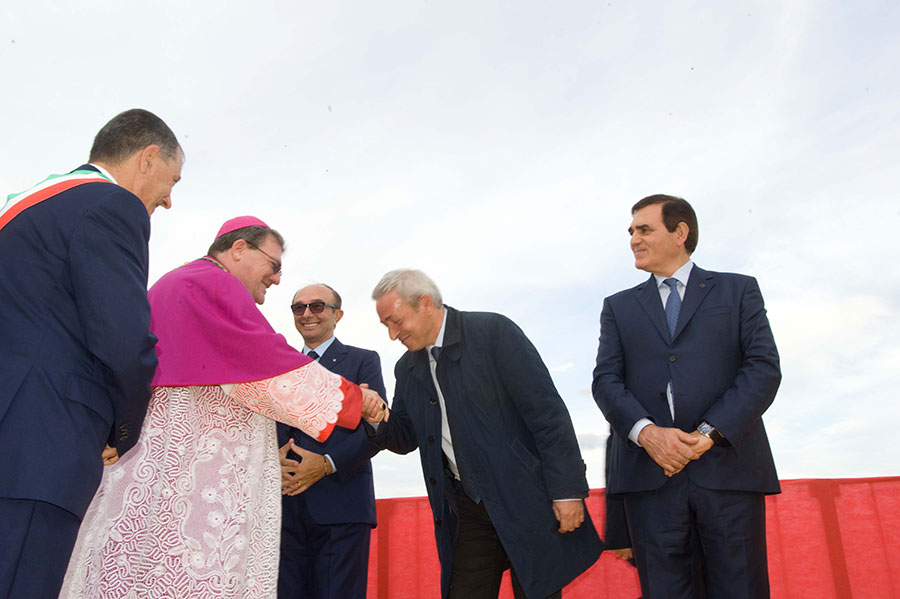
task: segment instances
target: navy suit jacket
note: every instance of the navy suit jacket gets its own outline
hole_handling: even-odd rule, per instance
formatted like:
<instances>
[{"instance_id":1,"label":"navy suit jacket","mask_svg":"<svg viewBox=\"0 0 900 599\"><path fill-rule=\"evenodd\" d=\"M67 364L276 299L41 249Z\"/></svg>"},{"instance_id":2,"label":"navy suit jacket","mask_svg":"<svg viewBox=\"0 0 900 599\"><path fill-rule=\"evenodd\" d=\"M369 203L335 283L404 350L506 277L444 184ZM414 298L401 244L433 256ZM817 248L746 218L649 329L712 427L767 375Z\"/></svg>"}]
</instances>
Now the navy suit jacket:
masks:
<instances>
[{"instance_id":1,"label":"navy suit jacket","mask_svg":"<svg viewBox=\"0 0 900 599\"><path fill-rule=\"evenodd\" d=\"M146 208L134 194L110 182L81 184L24 210L0 231L0 415L0 497L39 500L64 508L81 518L94 495L102 474L101 452L107 442L116 445L121 456L137 441L150 396L150 384L157 361L154 353L155 337L149 332L150 308L147 299L149 220Z\"/></svg>"},{"instance_id":2,"label":"navy suit jacket","mask_svg":"<svg viewBox=\"0 0 900 599\"><path fill-rule=\"evenodd\" d=\"M279 447L292 436L296 445L319 454L328 454L333 460L337 470L335 474L324 477L303 493L311 516L318 524L367 523L374 527L377 523L371 458L379 451L362 424L354 430L335 427L328 439L323 444L285 424L278 423ZM373 351L345 345L336 338L319 360L320 365L352 382L359 384L368 383L369 387L385 398L385 390L379 356ZM285 501L297 500L299 496L294 497L284 496Z\"/></svg>"},{"instance_id":3,"label":"navy suit jacket","mask_svg":"<svg viewBox=\"0 0 900 599\"><path fill-rule=\"evenodd\" d=\"M496 531L527 596L543 597L563 587L597 560L602 547L589 515L576 531L561 535L552 508L552 499L585 498L588 492L585 469L569 414L538 352L515 323L500 314L457 311L449 307L437 374L452 429L454 451L468 466ZM406 352L394 368L397 384L389 421L380 423L376 435L379 445L403 454L418 448L431 507L440 562L443 597L448 593L458 521L454 492L446 477L441 442L441 413L426 351Z\"/></svg>"},{"instance_id":4,"label":"navy suit jacket","mask_svg":"<svg viewBox=\"0 0 900 599\"><path fill-rule=\"evenodd\" d=\"M708 272L694 265L688 280L674 336L671 340L655 278L605 299L601 316L601 332L593 385L593 396L616 433L611 449L608 493L622 493L655 490L668 480L661 469L644 450L626 438L638 419L648 418L659 426L694 431L704 419L723 433L726 442L712 448L698 460L690 462L678 476L685 475L702 488L776 493L781 490L761 416L773 401L781 379L779 358L756 279L740 274ZM673 382L675 419L673 423L666 396L667 382Z\"/></svg>"}]
</instances>

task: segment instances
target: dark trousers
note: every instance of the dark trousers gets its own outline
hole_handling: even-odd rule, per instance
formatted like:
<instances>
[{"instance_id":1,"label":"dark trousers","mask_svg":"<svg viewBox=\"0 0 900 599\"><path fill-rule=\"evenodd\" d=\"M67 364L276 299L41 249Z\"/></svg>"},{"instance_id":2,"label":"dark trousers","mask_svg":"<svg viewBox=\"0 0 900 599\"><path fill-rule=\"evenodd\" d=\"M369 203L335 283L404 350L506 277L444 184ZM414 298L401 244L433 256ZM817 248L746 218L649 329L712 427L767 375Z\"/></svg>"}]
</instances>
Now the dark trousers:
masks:
<instances>
[{"instance_id":1,"label":"dark trousers","mask_svg":"<svg viewBox=\"0 0 900 599\"><path fill-rule=\"evenodd\" d=\"M769 597L765 523L765 499L763 493L711 490L697 486L683 473L668 480L664 486L654 491L624 494L625 508L643 595L647 599L694 598L761 599Z\"/></svg>"},{"instance_id":2,"label":"dark trousers","mask_svg":"<svg viewBox=\"0 0 900 599\"><path fill-rule=\"evenodd\" d=\"M77 537L80 521L74 514L49 503L33 500L0 498L0 599L57 599L71 554Z\"/></svg>"},{"instance_id":3,"label":"dark trousers","mask_svg":"<svg viewBox=\"0 0 900 599\"><path fill-rule=\"evenodd\" d=\"M356 523L320 525L311 517L304 494L291 497L284 497L282 503L282 529L278 587L278 599L366 599L371 527L368 523Z\"/></svg>"},{"instance_id":4,"label":"dark trousers","mask_svg":"<svg viewBox=\"0 0 900 599\"><path fill-rule=\"evenodd\" d=\"M466 495L458 481L452 479L459 516L459 528L454 547L449 599L497 599L503 572L511 567L509 561L483 504L474 502ZM511 577L515 599L527 599L515 573L512 569ZM557 599L562 597L561 590L548 596L547 599Z\"/></svg>"}]
</instances>

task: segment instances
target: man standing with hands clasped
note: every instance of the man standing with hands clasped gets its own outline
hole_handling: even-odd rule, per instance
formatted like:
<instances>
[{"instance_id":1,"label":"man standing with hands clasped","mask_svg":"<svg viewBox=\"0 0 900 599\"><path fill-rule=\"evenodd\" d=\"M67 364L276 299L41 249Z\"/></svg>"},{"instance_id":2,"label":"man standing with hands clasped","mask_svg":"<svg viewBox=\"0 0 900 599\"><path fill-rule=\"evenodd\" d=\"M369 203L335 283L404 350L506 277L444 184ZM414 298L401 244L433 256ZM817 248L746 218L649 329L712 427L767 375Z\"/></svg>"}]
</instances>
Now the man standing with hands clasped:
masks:
<instances>
[{"instance_id":1,"label":"man standing with hands clasped","mask_svg":"<svg viewBox=\"0 0 900 599\"><path fill-rule=\"evenodd\" d=\"M652 274L646 282L605 299L601 317L601 331L593 385L593 396L616 433L611 449L608 493L622 495L644 598L718 597L756 599L769 596L765 525L765 495L781 492L761 416L773 401L781 379L778 354L756 279L744 275L705 271L690 261L698 239L697 218L691 206L682 198L658 194L643 199L632 207L631 244L636 267ZM705 593L695 573L705 573Z\"/></svg>"},{"instance_id":2,"label":"man standing with hands clasped","mask_svg":"<svg viewBox=\"0 0 900 599\"><path fill-rule=\"evenodd\" d=\"M444 305L438 287L422 271L403 269L387 273L373 290L377 313L392 339L399 339L408 349L395 366L396 390L390 418L378 425L376 439L379 445L401 454L418 448L432 512L441 570L442 597L452 599L497 599L503 570L511 568L514 594L518 598L560 597L562 588L595 562L602 547L582 500L588 493L585 470L569 414L537 350L514 322L499 314L459 311Z\"/></svg>"},{"instance_id":3,"label":"man standing with hands clasped","mask_svg":"<svg viewBox=\"0 0 900 599\"><path fill-rule=\"evenodd\" d=\"M279 423L277 428L282 457L282 528L278 591L278 599L366 599L370 531L377 524L371 458L378 450L362 424L354 430L335 429L329 439L321 443L292 427ZM341 296L328 285L316 284L302 288L295 295L291 306L296 327L304 340L303 352L321 365L355 383L367 385L384 397L385 392L379 356L376 352L343 344L334 335L335 327L343 316ZM288 449L302 458L300 462L293 460Z\"/></svg>"}]
</instances>

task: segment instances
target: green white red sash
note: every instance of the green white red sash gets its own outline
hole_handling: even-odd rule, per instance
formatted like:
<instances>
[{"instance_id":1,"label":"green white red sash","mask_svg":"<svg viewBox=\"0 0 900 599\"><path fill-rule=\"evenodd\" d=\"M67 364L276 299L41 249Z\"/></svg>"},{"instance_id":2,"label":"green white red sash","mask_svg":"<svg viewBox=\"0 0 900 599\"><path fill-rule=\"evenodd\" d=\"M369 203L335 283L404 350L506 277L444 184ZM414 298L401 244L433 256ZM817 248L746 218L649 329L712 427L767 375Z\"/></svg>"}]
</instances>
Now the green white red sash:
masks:
<instances>
[{"instance_id":1,"label":"green white red sash","mask_svg":"<svg viewBox=\"0 0 900 599\"><path fill-rule=\"evenodd\" d=\"M24 210L62 192L82 184L98 182L113 182L99 172L85 169L77 170L67 174L51 175L33 187L21 193L9 195L6 202L0 210L0 230Z\"/></svg>"}]
</instances>

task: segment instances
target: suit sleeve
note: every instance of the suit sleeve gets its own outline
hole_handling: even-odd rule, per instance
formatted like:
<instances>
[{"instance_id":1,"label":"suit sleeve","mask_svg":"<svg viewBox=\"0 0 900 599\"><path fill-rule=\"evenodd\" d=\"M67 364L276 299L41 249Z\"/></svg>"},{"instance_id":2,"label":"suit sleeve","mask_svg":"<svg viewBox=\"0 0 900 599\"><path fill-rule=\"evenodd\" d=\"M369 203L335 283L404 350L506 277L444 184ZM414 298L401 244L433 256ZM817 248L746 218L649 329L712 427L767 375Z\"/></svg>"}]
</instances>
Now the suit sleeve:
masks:
<instances>
[{"instance_id":1,"label":"suit sleeve","mask_svg":"<svg viewBox=\"0 0 900 599\"><path fill-rule=\"evenodd\" d=\"M497 320L497 329L492 336L492 352L495 365L504 385L531 433L540 454L543 476L552 499L584 498L589 494L585 473L586 467L582 459L573 426L567 408L558 393L547 369L535 347L517 325L507 318L502 317Z\"/></svg>"},{"instance_id":2,"label":"suit sleeve","mask_svg":"<svg viewBox=\"0 0 900 599\"><path fill-rule=\"evenodd\" d=\"M627 439L635 423L642 418L652 419L648 412L625 386L625 359L618 325L611 302L608 297L604 302L601 314L601 327L596 365L593 374L592 393L595 401L614 430L623 439Z\"/></svg>"},{"instance_id":3,"label":"suit sleeve","mask_svg":"<svg viewBox=\"0 0 900 599\"><path fill-rule=\"evenodd\" d=\"M156 339L149 331L150 307L147 298L149 219L146 210L137 198L125 190L117 189L100 200L77 224L70 239L69 258L75 299L89 352L102 364L105 371L107 391L114 411L114 424L110 436L110 444L115 445L121 456L136 443L150 397L150 384L157 362L154 350Z\"/></svg>"},{"instance_id":4,"label":"suit sleeve","mask_svg":"<svg viewBox=\"0 0 900 599\"><path fill-rule=\"evenodd\" d=\"M391 405L389 421L380 423L374 435L375 441L379 449L386 449L399 454L407 454L418 448L418 444L413 424L406 409L404 401L400 394L399 388L401 379L399 375L401 368L405 370L402 361L397 363L394 374L398 387Z\"/></svg>"},{"instance_id":5,"label":"suit sleeve","mask_svg":"<svg viewBox=\"0 0 900 599\"><path fill-rule=\"evenodd\" d=\"M353 433L343 438L341 443L337 443L328 449L328 454L334 462L337 472L337 477L341 480L345 480L360 471L374 455L378 453L379 449L375 442L366 432L365 425L361 423ZM366 351L361 353L361 361L355 381L360 384L366 383L384 399L385 391L379 356L375 351Z\"/></svg>"},{"instance_id":6,"label":"suit sleeve","mask_svg":"<svg viewBox=\"0 0 900 599\"><path fill-rule=\"evenodd\" d=\"M747 284L741 297L740 310L740 341L742 362L731 387L713 403L704 415L704 419L714 425L732 446L738 449L741 441L750 429L760 418L773 401L781 380L779 358L773 335L767 318L763 300L757 281L751 277L747 277Z\"/></svg>"}]
</instances>

